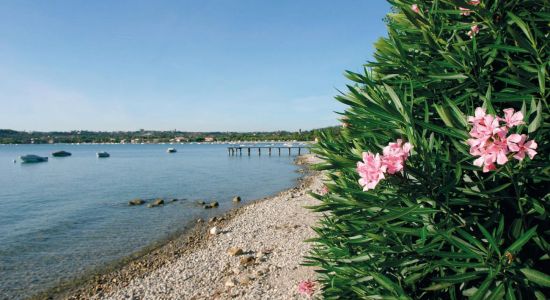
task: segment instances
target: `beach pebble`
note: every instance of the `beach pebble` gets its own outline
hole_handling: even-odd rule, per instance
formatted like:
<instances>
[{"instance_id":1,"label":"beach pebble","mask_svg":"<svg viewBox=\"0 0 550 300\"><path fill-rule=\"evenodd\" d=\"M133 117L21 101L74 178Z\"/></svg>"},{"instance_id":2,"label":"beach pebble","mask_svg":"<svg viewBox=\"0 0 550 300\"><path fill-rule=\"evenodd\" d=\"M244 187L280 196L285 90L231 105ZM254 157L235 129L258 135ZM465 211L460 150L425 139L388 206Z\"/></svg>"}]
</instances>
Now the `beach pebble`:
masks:
<instances>
[{"instance_id":1,"label":"beach pebble","mask_svg":"<svg viewBox=\"0 0 550 300\"><path fill-rule=\"evenodd\" d=\"M217 227L212 227L209 231L209 232L211 235L215 235L219 233L219 231Z\"/></svg>"},{"instance_id":2,"label":"beach pebble","mask_svg":"<svg viewBox=\"0 0 550 300\"><path fill-rule=\"evenodd\" d=\"M253 278L246 274L239 276L237 280L240 284L246 285L250 283L251 282Z\"/></svg>"},{"instance_id":3,"label":"beach pebble","mask_svg":"<svg viewBox=\"0 0 550 300\"><path fill-rule=\"evenodd\" d=\"M232 247L228 249L227 252L230 256L237 256L243 254L243 250L240 248L236 247Z\"/></svg>"},{"instance_id":4,"label":"beach pebble","mask_svg":"<svg viewBox=\"0 0 550 300\"><path fill-rule=\"evenodd\" d=\"M240 263L241 265L246 266L253 264L255 261L254 257L252 256L244 256L246 257L241 258Z\"/></svg>"},{"instance_id":5,"label":"beach pebble","mask_svg":"<svg viewBox=\"0 0 550 300\"><path fill-rule=\"evenodd\" d=\"M227 287L234 287L237 283L237 281L233 278L229 278L225 283L224 285Z\"/></svg>"}]
</instances>

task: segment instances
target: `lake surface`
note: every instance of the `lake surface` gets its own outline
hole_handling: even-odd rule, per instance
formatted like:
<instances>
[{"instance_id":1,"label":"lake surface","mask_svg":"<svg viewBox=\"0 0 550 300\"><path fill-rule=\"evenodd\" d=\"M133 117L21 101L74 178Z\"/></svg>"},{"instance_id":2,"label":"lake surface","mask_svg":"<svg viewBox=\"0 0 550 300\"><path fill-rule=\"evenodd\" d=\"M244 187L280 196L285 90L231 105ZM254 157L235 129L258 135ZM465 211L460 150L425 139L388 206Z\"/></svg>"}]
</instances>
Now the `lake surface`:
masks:
<instances>
[{"instance_id":1,"label":"lake surface","mask_svg":"<svg viewBox=\"0 0 550 300\"><path fill-rule=\"evenodd\" d=\"M0 145L0 299L20 299L122 258L168 236L201 218L205 218L228 210L235 206L232 202L233 195L241 195L244 203L274 194L292 186L300 176L293 162L295 156L277 155L228 156L225 145L152 145ZM128 201L135 198L150 199L159 198L180 200L160 207L149 208L145 205L129 207ZM25 154L50 156L48 163L20 164L18 157ZM217 200L221 206L207 211L195 203L200 200ZM58 150L72 151L72 157L52 158L50 153ZM100 159L95 156L97 151L108 151L112 157ZM176 147L179 152L172 154L166 153L167 147Z\"/></svg>"}]
</instances>

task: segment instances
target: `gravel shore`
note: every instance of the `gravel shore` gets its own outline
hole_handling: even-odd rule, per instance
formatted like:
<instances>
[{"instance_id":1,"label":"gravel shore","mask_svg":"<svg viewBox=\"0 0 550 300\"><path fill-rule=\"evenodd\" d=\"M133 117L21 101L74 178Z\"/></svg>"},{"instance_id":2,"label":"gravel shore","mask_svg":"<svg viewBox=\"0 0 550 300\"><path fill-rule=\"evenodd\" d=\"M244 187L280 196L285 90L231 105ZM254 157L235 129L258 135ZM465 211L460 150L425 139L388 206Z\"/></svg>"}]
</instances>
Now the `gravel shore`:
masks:
<instances>
[{"instance_id":1,"label":"gravel shore","mask_svg":"<svg viewBox=\"0 0 550 300\"><path fill-rule=\"evenodd\" d=\"M135 261L116 272L102 276L95 284L89 284L59 298L72 299L307 299L297 292L297 284L302 280L315 279L313 267L300 266L311 245L303 241L316 235L311 228L317 221L317 216L303 206L315 205L317 200L307 194L308 191L320 192L323 185L321 172L311 171L298 186L272 197L248 205L215 220L204 221L183 239L186 243L174 241L158 249ZM304 155L298 159L298 164L309 164L318 162L313 155Z\"/></svg>"}]
</instances>

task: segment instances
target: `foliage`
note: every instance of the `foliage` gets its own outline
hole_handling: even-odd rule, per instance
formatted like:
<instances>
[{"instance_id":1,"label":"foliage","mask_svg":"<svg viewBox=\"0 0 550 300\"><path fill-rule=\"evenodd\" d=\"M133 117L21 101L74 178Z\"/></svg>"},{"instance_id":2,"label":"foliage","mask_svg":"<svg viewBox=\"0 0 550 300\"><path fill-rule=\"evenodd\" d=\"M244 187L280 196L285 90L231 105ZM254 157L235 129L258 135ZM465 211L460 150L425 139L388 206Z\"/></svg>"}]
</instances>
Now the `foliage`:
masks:
<instances>
[{"instance_id":1,"label":"foliage","mask_svg":"<svg viewBox=\"0 0 550 300\"><path fill-rule=\"evenodd\" d=\"M327 195L315 195L322 202L311 209L325 214L316 229L317 235L307 264L318 266L324 296L328 299L457 299L469 297L473 299L543 299L550 294L550 225L547 218L550 208L550 175L549 152L550 125L548 101L550 83L549 72L549 43L550 5L548 0L482 0L480 4L458 0L390 0L394 10L387 16L388 36L376 42L375 60L367 64L363 74L347 72L347 78L354 82L348 86L349 91L336 99L349 106L343 114L346 125L339 137L325 132L315 151L326 161L317 168L328 170ZM466 117L474 115L475 107L485 107L488 113L501 115L503 109L512 108L523 111L526 123L518 128L538 143L537 155L533 159L515 160L486 173L474 165L466 142L470 128ZM383 147L398 139L410 142L414 147L403 171L381 181L375 189L364 192L359 184L356 166L363 152L380 153ZM469 38L468 33L475 24L480 31ZM411 7L416 3L420 11L416 14ZM464 16L464 8L469 10L469 15Z\"/></svg>"}]
</instances>

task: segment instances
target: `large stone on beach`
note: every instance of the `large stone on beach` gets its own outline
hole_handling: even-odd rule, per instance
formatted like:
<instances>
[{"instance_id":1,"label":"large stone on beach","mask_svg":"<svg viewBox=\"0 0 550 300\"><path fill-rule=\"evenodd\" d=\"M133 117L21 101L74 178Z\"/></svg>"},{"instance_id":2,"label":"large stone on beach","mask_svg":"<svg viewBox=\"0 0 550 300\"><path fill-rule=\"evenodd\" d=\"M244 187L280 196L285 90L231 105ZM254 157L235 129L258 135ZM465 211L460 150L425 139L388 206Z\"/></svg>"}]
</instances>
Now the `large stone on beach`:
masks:
<instances>
[{"instance_id":1,"label":"large stone on beach","mask_svg":"<svg viewBox=\"0 0 550 300\"><path fill-rule=\"evenodd\" d=\"M241 201L241 197L239 196L235 196L232 201L235 202L240 202Z\"/></svg>"},{"instance_id":2,"label":"large stone on beach","mask_svg":"<svg viewBox=\"0 0 550 300\"><path fill-rule=\"evenodd\" d=\"M141 199L137 198L139 199L134 199L128 202L129 205L132 206L141 205L145 203L145 201Z\"/></svg>"},{"instance_id":3,"label":"large stone on beach","mask_svg":"<svg viewBox=\"0 0 550 300\"><path fill-rule=\"evenodd\" d=\"M219 231L217 227L212 227L209 231L209 232L211 235L215 235L219 233Z\"/></svg>"},{"instance_id":4,"label":"large stone on beach","mask_svg":"<svg viewBox=\"0 0 550 300\"><path fill-rule=\"evenodd\" d=\"M228 249L227 252L230 256L237 256L243 254L243 250L240 248L236 247L232 247Z\"/></svg>"},{"instance_id":5,"label":"large stone on beach","mask_svg":"<svg viewBox=\"0 0 550 300\"><path fill-rule=\"evenodd\" d=\"M241 265L246 266L254 264L255 260L256 259L252 256L246 256L242 258L241 257L240 263Z\"/></svg>"}]
</instances>

